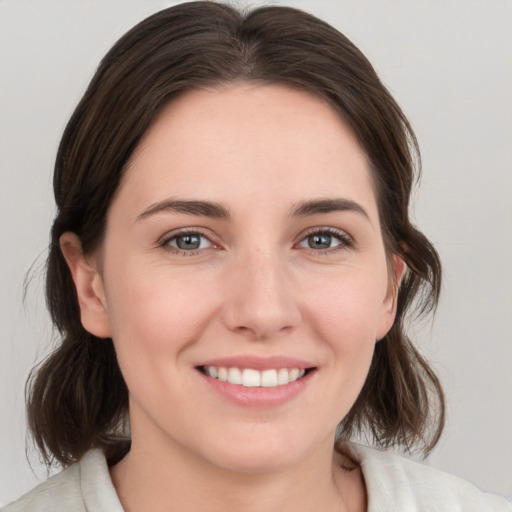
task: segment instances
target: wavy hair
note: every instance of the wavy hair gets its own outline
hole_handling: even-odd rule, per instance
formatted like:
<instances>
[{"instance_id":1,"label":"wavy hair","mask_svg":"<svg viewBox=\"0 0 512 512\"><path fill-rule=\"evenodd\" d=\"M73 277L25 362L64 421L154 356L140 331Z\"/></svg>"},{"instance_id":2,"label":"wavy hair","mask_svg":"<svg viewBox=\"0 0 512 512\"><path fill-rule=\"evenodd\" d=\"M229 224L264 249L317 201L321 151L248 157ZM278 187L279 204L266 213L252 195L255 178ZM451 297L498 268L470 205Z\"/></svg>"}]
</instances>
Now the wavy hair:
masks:
<instances>
[{"instance_id":1,"label":"wavy hair","mask_svg":"<svg viewBox=\"0 0 512 512\"><path fill-rule=\"evenodd\" d=\"M419 147L410 124L363 54L342 34L324 22L298 9L274 6L243 12L225 4L202 1L179 4L150 16L126 33L107 53L65 128L56 159L53 182L57 211L51 233L46 279L47 306L61 339L56 349L31 373L27 386L28 420L32 435L46 462L69 466L93 446L103 448L111 464L124 455L129 441L123 427L128 408L128 392L116 359L112 340L98 339L83 328L74 285L58 241L68 230L79 235L85 255L101 246L108 210L133 151L161 109L185 89L244 81L259 84L283 84L325 99L351 129L370 161L387 255L400 254L408 269L399 289L396 319L389 333L377 343L369 374L359 397L338 428L338 441L365 434L374 445L417 449L427 454L438 441L444 422L444 398L439 380L404 332L405 315L415 310L425 314L436 307L441 284L441 267L438 255L426 237L411 224L408 211L411 189L420 170Z\"/></svg>"}]
</instances>

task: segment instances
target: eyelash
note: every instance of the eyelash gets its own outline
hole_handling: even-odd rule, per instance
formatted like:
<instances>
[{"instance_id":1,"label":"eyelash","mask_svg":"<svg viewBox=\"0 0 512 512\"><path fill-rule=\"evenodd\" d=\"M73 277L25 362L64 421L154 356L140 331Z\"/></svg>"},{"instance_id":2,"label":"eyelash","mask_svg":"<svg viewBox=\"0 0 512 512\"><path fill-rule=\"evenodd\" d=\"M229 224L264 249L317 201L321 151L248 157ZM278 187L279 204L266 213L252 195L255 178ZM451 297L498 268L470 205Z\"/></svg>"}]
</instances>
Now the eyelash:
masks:
<instances>
[{"instance_id":1,"label":"eyelash","mask_svg":"<svg viewBox=\"0 0 512 512\"><path fill-rule=\"evenodd\" d=\"M218 248L209 235L197 228L191 228L182 230L169 234L161 239L157 244L167 251L180 256L193 256L198 254L206 249ZM338 245L324 249L318 249L303 247L312 254L319 255L325 255L342 250L353 248L355 244L352 238L346 233L338 229L327 227L322 228L315 228L305 234L294 246L300 248L300 244L306 241L309 237L326 235L335 239L339 242ZM179 238L187 235L200 237L207 240L212 245L207 248L200 248L193 250L184 250L177 247L170 246L171 242Z\"/></svg>"},{"instance_id":2,"label":"eyelash","mask_svg":"<svg viewBox=\"0 0 512 512\"><path fill-rule=\"evenodd\" d=\"M321 228L315 228L305 234L296 245L298 245L310 238L308 237L326 235L336 239L339 243L338 245L324 249L304 248L314 255L327 255L335 252L353 248L355 245L354 240L346 232L330 227L323 227Z\"/></svg>"},{"instance_id":3,"label":"eyelash","mask_svg":"<svg viewBox=\"0 0 512 512\"><path fill-rule=\"evenodd\" d=\"M157 244L165 250L173 254L180 256L193 256L198 254L205 249L204 248L200 248L193 250L184 250L177 247L173 247L168 245L173 241L181 237L189 235L190 236L196 236L208 240L212 247L216 247L216 245L211 239L211 237L206 234L201 230L197 228L193 228L189 229L183 229L177 232L174 232L163 237Z\"/></svg>"}]
</instances>

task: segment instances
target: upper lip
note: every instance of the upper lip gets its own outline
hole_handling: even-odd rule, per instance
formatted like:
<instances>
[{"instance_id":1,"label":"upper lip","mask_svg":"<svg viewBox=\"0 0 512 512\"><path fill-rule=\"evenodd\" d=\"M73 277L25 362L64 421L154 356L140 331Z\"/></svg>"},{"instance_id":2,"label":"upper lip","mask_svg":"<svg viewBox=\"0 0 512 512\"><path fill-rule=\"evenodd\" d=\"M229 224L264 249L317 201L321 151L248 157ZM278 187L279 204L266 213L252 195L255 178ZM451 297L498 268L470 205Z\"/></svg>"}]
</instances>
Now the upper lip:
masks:
<instances>
[{"instance_id":1,"label":"upper lip","mask_svg":"<svg viewBox=\"0 0 512 512\"><path fill-rule=\"evenodd\" d=\"M200 367L210 366L232 368L232 367L252 369L260 371L271 369L290 368L306 369L316 367L312 363L304 360L286 356L268 356L266 357L249 355L243 356L234 356L210 359L202 362L195 366Z\"/></svg>"}]
</instances>

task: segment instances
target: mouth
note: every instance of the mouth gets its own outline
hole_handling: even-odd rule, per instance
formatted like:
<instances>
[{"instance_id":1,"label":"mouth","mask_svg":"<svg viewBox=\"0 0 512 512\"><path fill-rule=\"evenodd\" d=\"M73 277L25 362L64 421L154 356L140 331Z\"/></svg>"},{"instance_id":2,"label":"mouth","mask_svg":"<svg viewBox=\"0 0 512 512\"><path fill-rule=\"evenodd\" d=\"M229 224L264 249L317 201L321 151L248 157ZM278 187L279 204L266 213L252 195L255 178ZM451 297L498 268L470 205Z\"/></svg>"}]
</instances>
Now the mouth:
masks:
<instances>
[{"instance_id":1,"label":"mouth","mask_svg":"<svg viewBox=\"0 0 512 512\"><path fill-rule=\"evenodd\" d=\"M305 376L315 370L315 368L282 368L266 369L261 371L251 368L245 368L218 366L207 365L209 366L200 366L196 368L207 377L231 384L247 388L264 387L268 388L284 386L300 380Z\"/></svg>"}]
</instances>

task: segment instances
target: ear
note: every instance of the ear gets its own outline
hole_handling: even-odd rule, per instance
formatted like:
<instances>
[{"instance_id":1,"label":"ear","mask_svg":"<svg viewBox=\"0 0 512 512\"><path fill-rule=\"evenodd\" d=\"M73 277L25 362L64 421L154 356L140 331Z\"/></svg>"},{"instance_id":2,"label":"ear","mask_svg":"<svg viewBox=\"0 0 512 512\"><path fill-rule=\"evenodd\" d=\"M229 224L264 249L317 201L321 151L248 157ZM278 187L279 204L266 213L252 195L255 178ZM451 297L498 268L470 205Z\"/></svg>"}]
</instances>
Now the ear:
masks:
<instances>
[{"instance_id":1,"label":"ear","mask_svg":"<svg viewBox=\"0 0 512 512\"><path fill-rule=\"evenodd\" d=\"M75 233L67 232L60 237L60 244L61 250L70 270L76 291L81 314L81 321L83 326L87 331L96 336L102 338L106 338L111 337L111 331L109 322L102 277L95 264L88 261L83 254L81 242L79 238Z\"/></svg>"},{"instance_id":2,"label":"ear","mask_svg":"<svg viewBox=\"0 0 512 512\"><path fill-rule=\"evenodd\" d=\"M377 334L377 340L381 339L386 335L393 325L395 319L397 307L397 299L401 281L405 273L407 267L402 257L397 254L393 254L389 271L390 275L388 282L388 289L383 304L382 315Z\"/></svg>"}]
</instances>

